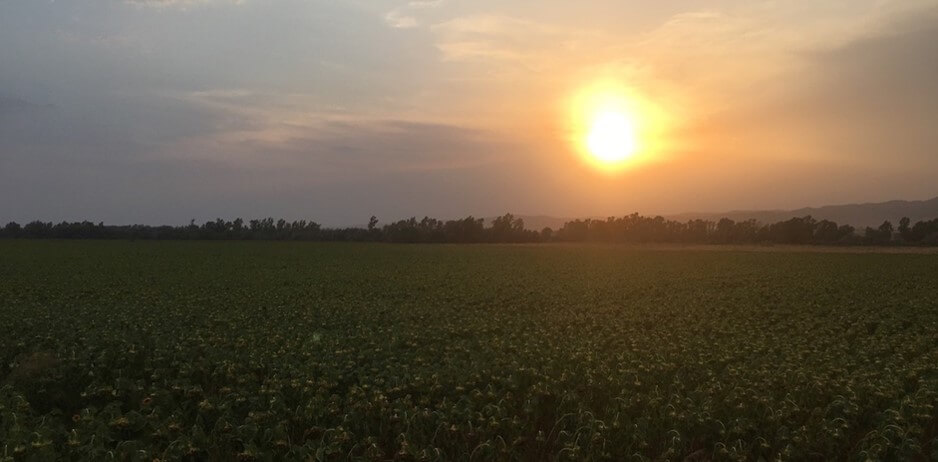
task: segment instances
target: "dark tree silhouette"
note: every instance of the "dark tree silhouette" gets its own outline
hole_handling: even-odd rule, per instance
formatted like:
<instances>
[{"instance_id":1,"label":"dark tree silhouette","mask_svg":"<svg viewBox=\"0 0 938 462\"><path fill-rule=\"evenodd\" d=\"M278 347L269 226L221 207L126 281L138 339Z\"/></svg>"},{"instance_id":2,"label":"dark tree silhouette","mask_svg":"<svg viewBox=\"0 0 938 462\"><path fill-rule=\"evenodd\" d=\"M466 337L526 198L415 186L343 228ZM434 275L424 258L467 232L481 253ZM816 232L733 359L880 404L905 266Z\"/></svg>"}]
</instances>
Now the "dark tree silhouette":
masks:
<instances>
[{"instance_id":1,"label":"dark tree silhouette","mask_svg":"<svg viewBox=\"0 0 938 462\"><path fill-rule=\"evenodd\" d=\"M903 241L911 241L911 233L910 222L911 220L907 217L900 218L898 230L900 237Z\"/></svg>"},{"instance_id":2,"label":"dark tree silhouette","mask_svg":"<svg viewBox=\"0 0 938 462\"><path fill-rule=\"evenodd\" d=\"M853 227L826 220L818 221L808 215L762 226L754 220L736 221L724 217L716 222L700 219L683 222L667 220L660 216L647 217L634 214L598 220L590 219L569 221L558 229L544 228L540 232L526 229L521 218L508 213L492 220L491 226L486 227L484 220L470 216L462 219L444 221L428 217L418 220L414 217L379 226L378 219L372 215L366 228L324 228L314 221L290 221L270 218L228 221L220 218L197 225L194 219L184 226L110 225L87 221L58 223L33 221L22 226L14 221L0 228L0 238L59 239L108 239L293 240L316 241L360 241L402 243L462 243L591 242L727 244L755 243L847 245L938 245L938 218L912 224L908 217L900 220L897 232L888 220L876 228L865 228L861 237Z\"/></svg>"},{"instance_id":3,"label":"dark tree silhouette","mask_svg":"<svg viewBox=\"0 0 938 462\"><path fill-rule=\"evenodd\" d=\"M885 245L891 242L893 233L893 226L889 220L885 221L876 229L869 227L866 228L864 238L867 244L876 245Z\"/></svg>"}]
</instances>

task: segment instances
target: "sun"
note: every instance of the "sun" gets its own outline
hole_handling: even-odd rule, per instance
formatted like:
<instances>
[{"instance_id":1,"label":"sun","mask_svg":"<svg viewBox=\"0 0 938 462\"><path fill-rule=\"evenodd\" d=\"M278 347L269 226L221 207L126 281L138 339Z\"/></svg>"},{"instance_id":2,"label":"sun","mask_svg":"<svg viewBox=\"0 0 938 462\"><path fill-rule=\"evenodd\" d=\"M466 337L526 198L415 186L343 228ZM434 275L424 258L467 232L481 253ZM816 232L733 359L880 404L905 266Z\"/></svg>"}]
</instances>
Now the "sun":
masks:
<instances>
[{"instance_id":1,"label":"sun","mask_svg":"<svg viewBox=\"0 0 938 462\"><path fill-rule=\"evenodd\" d=\"M571 141L575 149L588 163L604 172L618 172L651 161L660 156L661 146L661 130L663 118L660 110L641 94L614 81L604 80L582 87L572 95L570 110Z\"/></svg>"},{"instance_id":2,"label":"sun","mask_svg":"<svg viewBox=\"0 0 938 462\"><path fill-rule=\"evenodd\" d=\"M606 110L596 114L592 120L586 140L587 147L592 156L602 163L613 164L624 161L635 154L637 147L635 124L627 114L613 110Z\"/></svg>"}]
</instances>

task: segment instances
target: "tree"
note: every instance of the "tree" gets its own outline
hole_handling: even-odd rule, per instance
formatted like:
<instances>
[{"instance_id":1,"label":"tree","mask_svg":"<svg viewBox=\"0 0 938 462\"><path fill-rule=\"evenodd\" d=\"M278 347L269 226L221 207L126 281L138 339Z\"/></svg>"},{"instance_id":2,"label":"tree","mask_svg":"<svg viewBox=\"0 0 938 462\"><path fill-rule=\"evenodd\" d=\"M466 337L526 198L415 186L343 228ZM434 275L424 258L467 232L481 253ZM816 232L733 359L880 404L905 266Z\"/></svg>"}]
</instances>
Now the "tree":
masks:
<instances>
[{"instance_id":1,"label":"tree","mask_svg":"<svg viewBox=\"0 0 938 462\"><path fill-rule=\"evenodd\" d=\"M442 225L442 234L445 242L457 242L461 243L478 242L482 242L485 238L485 233L484 220L480 218L478 219L470 216L463 219L455 220L449 220Z\"/></svg>"},{"instance_id":2,"label":"tree","mask_svg":"<svg viewBox=\"0 0 938 462\"><path fill-rule=\"evenodd\" d=\"M907 242L911 240L911 235L910 220L907 216L900 219L899 224L898 231L903 241Z\"/></svg>"},{"instance_id":3,"label":"tree","mask_svg":"<svg viewBox=\"0 0 938 462\"><path fill-rule=\"evenodd\" d=\"M714 233L714 242L721 243L729 243L734 241L734 233L736 225L734 220L727 218L721 218L717 224Z\"/></svg>"},{"instance_id":4,"label":"tree","mask_svg":"<svg viewBox=\"0 0 938 462\"><path fill-rule=\"evenodd\" d=\"M814 231L816 224L816 220L810 216L792 218L786 221L775 223L767 227L765 233L768 241L780 243L793 244L810 244L814 239Z\"/></svg>"},{"instance_id":5,"label":"tree","mask_svg":"<svg viewBox=\"0 0 938 462\"><path fill-rule=\"evenodd\" d=\"M826 244L838 242L841 238L840 231L836 223L828 220L822 220L816 224L814 230L814 242Z\"/></svg>"},{"instance_id":6,"label":"tree","mask_svg":"<svg viewBox=\"0 0 938 462\"><path fill-rule=\"evenodd\" d=\"M838 227L838 235L840 236L837 242L840 244L857 244L859 238L854 227L850 225L845 224Z\"/></svg>"},{"instance_id":7,"label":"tree","mask_svg":"<svg viewBox=\"0 0 938 462\"><path fill-rule=\"evenodd\" d=\"M542 241L546 242L550 241L553 235L553 230L549 227L545 227L540 231L540 236Z\"/></svg>"},{"instance_id":8,"label":"tree","mask_svg":"<svg viewBox=\"0 0 938 462\"><path fill-rule=\"evenodd\" d=\"M887 220L882 223L878 229L879 234L881 239L883 243L887 243L892 240L892 238L894 231L893 224Z\"/></svg>"},{"instance_id":9,"label":"tree","mask_svg":"<svg viewBox=\"0 0 938 462\"><path fill-rule=\"evenodd\" d=\"M427 216L418 221L414 217L380 226L375 216L369 218L367 227L349 228L322 228L317 222L302 220L292 221L270 218L246 220L238 218L230 222L220 218L197 225L194 220L183 226L114 225L87 221L58 223L34 221L22 226L12 221L0 229L0 238L67 239L244 239L277 240L425 242L515 242L560 241L727 243L767 242L800 244L887 245L896 242L924 245L938 245L938 218L913 224L905 216L899 223L898 238L891 222L885 221L877 228L867 227L861 237L851 225L840 225L828 220L815 221L811 216L799 217L763 226L753 220L738 222L725 218L718 221L696 220L681 222L666 219L660 216L648 217L634 213L621 217L609 217L603 220L575 220L564 223L557 231L546 227L539 232L525 229L523 220L509 213L496 218L488 228L484 220L470 216L462 219L443 221Z\"/></svg>"},{"instance_id":10,"label":"tree","mask_svg":"<svg viewBox=\"0 0 938 462\"><path fill-rule=\"evenodd\" d=\"M5 237L14 238L19 237L22 227L18 223L14 222L9 222L4 226L2 234Z\"/></svg>"},{"instance_id":11,"label":"tree","mask_svg":"<svg viewBox=\"0 0 938 462\"><path fill-rule=\"evenodd\" d=\"M869 227L865 228L864 239L868 245L883 245L888 244L891 240L893 232L893 225L887 220L876 229Z\"/></svg>"},{"instance_id":12,"label":"tree","mask_svg":"<svg viewBox=\"0 0 938 462\"><path fill-rule=\"evenodd\" d=\"M495 218L490 229L490 234L493 242L519 242L523 241L525 236L523 219L514 217L512 214L508 213L505 215Z\"/></svg>"}]
</instances>

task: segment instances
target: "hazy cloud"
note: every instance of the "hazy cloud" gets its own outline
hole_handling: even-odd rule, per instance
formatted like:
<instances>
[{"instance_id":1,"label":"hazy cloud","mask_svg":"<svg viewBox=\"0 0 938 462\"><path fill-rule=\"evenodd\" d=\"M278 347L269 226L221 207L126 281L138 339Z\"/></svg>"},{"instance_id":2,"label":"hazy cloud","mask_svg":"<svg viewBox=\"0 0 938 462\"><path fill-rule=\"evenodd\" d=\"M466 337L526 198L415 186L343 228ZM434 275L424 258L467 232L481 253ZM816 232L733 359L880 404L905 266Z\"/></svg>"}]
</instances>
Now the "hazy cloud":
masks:
<instances>
[{"instance_id":1,"label":"hazy cloud","mask_svg":"<svg viewBox=\"0 0 938 462\"><path fill-rule=\"evenodd\" d=\"M417 26L417 22L415 18L411 16L405 16L400 11L394 10L395 11L388 12L385 17L385 21L392 27L397 28L412 28Z\"/></svg>"},{"instance_id":2,"label":"hazy cloud","mask_svg":"<svg viewBox=\"0 0 938 462\"><path fill-rule=\"evenodd\" d=\"M413 0L386 13L384 17L386 23L394 28L405 29L417 27L419 23L415 15L417 11L432 8L437 8L443 4L443 0Z\"/></svg>"},{"instance_id":3,"label":"hazy cloud","mask_svg":"<svg viewBox=\"0 0 938 462\"><path fill-rule=\"evenodd\" d=\"M271 215L315 219L334 224L362 223L373 212L384 220L413 215L492 215L506 212L563 215L593 215L775 207L936 195L938 96L938 17L934 0L889 1L747 2L720 0L703 7L693 0L639 4L608 0L574 6L566 1L502 2L281 0L276 2L217 0L58 0L54 2L0 2L0 212L0 219L82 219L179 223L195 218ZM566 96L601 77L622 83L655 103L674 120L665 135L675 151L656 163L615 176L597 173L574 153L567 129Z\"/></svg>"},{"instance_id":4,"label":"hazy cloud","mask_svg":"<svg viewBox=\"0 0 938 462\"><path fill-rule=\"evenodd\" d=\"M447 60L487 59L517 61L535 68L541 67L543 58L574 49L577 44L578 37L588 33L578 29L562 27L513 17L494 15L476 15L453 19L433 26L433 30L438 36L437 47Z\"/></svg>"},{"instance_id":5,"label":"hazy cloud","mask_svg":"<svg viewBox=\"0 0 938 462\"><path fill-rule=\"evenodd\" d=\"M777 156L825 159L830 162L860 162L871 166L888 160L891 168L938 168L933 148L938 142L938 133L933 128L933 121L938 119L938 92L934 83L938 78L938 12L935 8L910 15L895 16L875 29L848 42L801 51L793 56L796 63L791 70L777 73L759 93L759 98L737 103L710 121L711 129L725 132L727 127L742 127L738 132L760 137L741 146L771 146Z\"/></svg>"},{"instance_id":6,"label":"hazy cloud","mask_svg":"<svg viewBox=\"0 0 938 462\"><path fill-rule=\"evenodd\" d=\"M185 7L203 4L209 4L213 3L222 4L240 4L245 2L247 0L124 0L125 3L142 6L162 8L169 7Z\"/></svg>"},{"instance_id":7,"label":"hazy cloud","mask_svg":"<svg viewBox=\"0 0 938 462\"><path fill-rule=\"evenodd\" d=\"M40 109L48 109L52 107L51 105L42 105L33 103L19 98L7 97L0 95L0 116L5 115L18 115L30 111Z\"/></svg>"}]
</instances>

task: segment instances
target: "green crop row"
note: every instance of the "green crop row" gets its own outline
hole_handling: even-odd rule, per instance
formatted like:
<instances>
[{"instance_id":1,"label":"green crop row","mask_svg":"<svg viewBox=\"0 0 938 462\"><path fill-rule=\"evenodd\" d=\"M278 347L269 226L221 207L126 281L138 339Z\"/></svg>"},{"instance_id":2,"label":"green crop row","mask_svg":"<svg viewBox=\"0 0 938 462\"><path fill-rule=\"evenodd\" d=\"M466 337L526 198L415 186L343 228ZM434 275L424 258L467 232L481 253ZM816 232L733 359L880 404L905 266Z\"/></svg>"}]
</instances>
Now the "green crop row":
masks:
<instances>
[{"instance_id":1,"label":"green crop row","mask_svg":"<svg viewBox=\"0 0 938 462\"><path fill-rule=\"evenodd\" d=\"M609 246L387 245L376 244L0 241L0 461L59 460L853 460L938 460L938 255L667 250Z\"/></svg>"}]
</instances>

